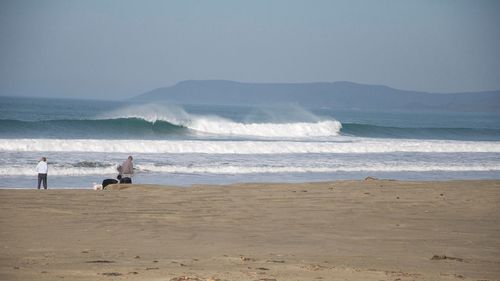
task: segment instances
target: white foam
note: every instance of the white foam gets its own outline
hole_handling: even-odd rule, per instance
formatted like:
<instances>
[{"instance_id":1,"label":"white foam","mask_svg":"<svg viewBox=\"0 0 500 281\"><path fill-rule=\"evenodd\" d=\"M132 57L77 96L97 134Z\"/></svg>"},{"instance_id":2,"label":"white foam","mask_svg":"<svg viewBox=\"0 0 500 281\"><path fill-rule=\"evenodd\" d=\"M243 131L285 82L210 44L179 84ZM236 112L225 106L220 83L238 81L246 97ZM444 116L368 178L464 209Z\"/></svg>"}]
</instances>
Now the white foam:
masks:
<instances>
[{"instance_id":1,"label":"white foam","mask_svg":"<svg viewBox=\"0 0 500 281\"><path fill-rule=\"evenodd\" d=\"M244 174L267 173L322 173L345 172L394 172L413 171L418 172L441 171L500 171L500 164L496 165L492 164L486 165L469 166L465 165L423 164L409 164L405 165L391 164L374 164L369 166L318 167L300 167L296 166L274 167L242 166L225 166L221 167L215 166L188 167L184 166L166 166L144 165L139 165L138 169L149 172L172 173L203 174Z\"/></svg>"},{"instance_id":2,"label":"white foam","mask_svg":"<svg viewBox=\"0 0 500 281\"><path fill-rule=\"evenodd\" d=\"M176 173L199 174L238 174L293 173L323 173L346 172L419 172L442 171L453 172L472 171L476 172L483 171L500 171L500 165L482 165L472 166L454 165L456 166L434 164L436 165L397 165L397 166L382 164L376 164L369 167L362 167L358 166L354 167L296 167L292 166L282 167L253 167L235 166L213 167L195 167L173 166L140 166L141 170L153 172Z\"/></svg>"},{"instance_id":3,"label":"white foam","mask_svg":"<svg viewBox=\"0 0 500 281\"><path fill-rule=\"evenodd\" d=\"M338 135L342 126L340 122L333 120L320 121L313 123L304 122L288 123L249 123L251 124L233 122L225 119L215 118L196 118L186 125L189 128L201 132L222 135L253 136L264 137L289 137L293 138L310 137L321 137L334 136Z\"/></svg>"},{"instance_id":4,"label":"white foam","mask_svg":"<svg viewBox=\"0 0 500 281\"><path fill-rule=\"evenodd\" d=\"M49 166L48 174L56 176L72 176L95 175L112 175L116 176L117 172L116 167L67 167L59 167ZM34 168L35 167L18 166L16 167L0 167L0 174L6 176L31 176L36 175Z\"/></svg>"},{"instance_id":5,"label":"white foam","mask_svg":"<svg viewBox=\"0 0 500 281\"><path fill-rule=\"evenodd\" d=\"M159 121L164 121L176 125L185 127L200 132L211 134L222 135L245 136L293 138L338 136L342 126L341 123L335 120L317 120L313 122L271 123L247 123L237 122L217 116L205 115L197 115L188 113L180 107L168 105L162 105L148 104L137 106L124 108L104 115L103 118L139 118L153 123Z\"/></svg>"},{"instance_id":6,"label":"white foam","mask_svg":"<svg viewBox=\"0 0 500 281\"><path fill-rule=\"evenodd\" d=\"M479 152L500 153L500 142L496 141L463 141L425 140L375 139L359 139L355 141L343 142L317 142L295 141L219 141L197 140L110 140L85 139L0 139L0 151L11 152L91 152L116 153L198 153L221 154L277 154L300 153L379 153L402 152L439 152L448 153L471 152Z\"/></svg>"},{"instance_id":7,"label":"white foam","mask_svg":"<svg viewBox=\"0 0 500 281\"><path fill-rule=\"evenodd\" d=\"M170 166L144 165L135 165L136 173L170 173L193 174L266 174L289 173L324 173L347 172L430 172L434 171L453 172L463 172L500 171L500 164L451 165L447 164L434 164L424 163L406 164L402 165L395 163L375 163L368 166L355 166L318 167L283 166L277 167L241 166L184 166L174 165ZM99 168L50 167L49 176L76 176L99 175L113 177L117 174L115 167ZM31 176L35 175L34 167L0 167L0 174L4 176Z\"/></svg>"}]
</instances>

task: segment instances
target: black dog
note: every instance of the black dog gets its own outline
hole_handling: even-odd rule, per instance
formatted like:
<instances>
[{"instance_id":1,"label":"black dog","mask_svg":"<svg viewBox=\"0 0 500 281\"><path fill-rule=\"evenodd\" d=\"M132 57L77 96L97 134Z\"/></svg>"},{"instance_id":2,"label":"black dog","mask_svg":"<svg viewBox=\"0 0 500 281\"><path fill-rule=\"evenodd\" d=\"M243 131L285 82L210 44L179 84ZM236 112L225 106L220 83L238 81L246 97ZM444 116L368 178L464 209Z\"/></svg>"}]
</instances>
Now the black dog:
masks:
<instances>
[{"instance_id":1,"label":"black dog","mask_svg":"<svg viewBox=\"0 0 500 281\"><path fill-rule=\"evenodd\" d=\"M104 181L103 179L102 186L103 191L107 185L113 184L117 184L118 182L117 180L113 179L105 179Z\"/></svg>"}]
</instances>

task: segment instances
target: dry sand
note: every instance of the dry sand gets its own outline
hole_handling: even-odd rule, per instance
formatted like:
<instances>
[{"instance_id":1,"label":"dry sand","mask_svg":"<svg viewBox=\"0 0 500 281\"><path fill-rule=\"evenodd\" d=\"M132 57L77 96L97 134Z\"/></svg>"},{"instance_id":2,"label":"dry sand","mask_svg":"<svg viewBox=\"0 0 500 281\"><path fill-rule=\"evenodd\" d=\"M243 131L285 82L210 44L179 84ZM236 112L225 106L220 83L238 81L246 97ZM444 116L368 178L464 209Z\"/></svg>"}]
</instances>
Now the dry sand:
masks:
<instances>
[{"instance_id":1,"label":"dry sand","mask_svg":"<svg viewBox=\"0 0 500 281\"><path fill-rule=\"evenodd\" d=\"M500 280L500 181L405 182L372 180L301 184L249 184L225 186L199 186L183 188L132 185L120 190L119 185L108 191L81 190L0 190L0 280L281 280Z\"/></svg>"}]
</instances>

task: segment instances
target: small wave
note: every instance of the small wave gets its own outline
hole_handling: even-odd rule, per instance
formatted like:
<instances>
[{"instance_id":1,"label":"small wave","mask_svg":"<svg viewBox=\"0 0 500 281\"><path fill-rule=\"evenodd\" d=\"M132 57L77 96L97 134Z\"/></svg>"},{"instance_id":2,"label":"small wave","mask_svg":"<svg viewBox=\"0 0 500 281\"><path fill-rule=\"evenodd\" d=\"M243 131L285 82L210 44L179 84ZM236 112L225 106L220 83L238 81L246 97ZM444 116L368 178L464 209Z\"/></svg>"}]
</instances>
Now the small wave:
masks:
<instances>
[{"instance_id":1,"label":"small wave","mask_svg":"<svg viewBox=\"0 0 500 281\"><path fill-rule=\"evenodd\" d=\"M195 167L197 166L167 166L145 165L139 165L138 168L141 171L165 173L207 174L244 174L277 173L322 173L345 172L406 172L412 171L417 172L446 171L450 172L459 171L500 171L500 165L479 165L475 166L455 165L425 164L407 165L376 164L369 167L365 166L339 167L296 167L292 166L280 167L238 166L225 166L221 167L207 166Z\"/></svg>"},{"instance_id":2,"label":"small wave","mask_svg":"<svg viewBox=\"0 0 500 281\"><path fill-rule=\"evenodd\" d=\"M114 164L104 163L100 162L88 161L82 161L72 165L75 167L92 168L98 168L109 167L114 166Z\"/></svg>"},{"instance_id":3,"label":"small wave","mask_svg":"<svg viewBox=\"0 0 500 281\"><path fill-rule=\"evenodd\" d=\"M117 153L198 153L221 154L263 154L314 153L379 153L402 152L439 152L443 153L478 152L500 153L500 142L488 141L460 141L426 140L382 139L358 139L348 142L273 141L235 141L169 140L162 141L152 140L109 140L87 139L0 139L0 151L15 152L94 152Z\"/></svg>"},{"instance_id":4,"label":"small wave","mask_svg":"<svg viewBox=\"0 0 500 281\"><path fill-rule=\"evenodd\" d=\"M59 167L49 166L48 174L51 176L71 176L94 175L116 175L116 167ZM4 176L31 176L31 177L35 174L34 169L31 165L30 167L0 167L0 173Z\"/></svg>"},{"instance_id":5,"label":"small wave","mask_svg":"<svg viewBox=\"0 0 500 281\"><path fill-rule=\"evenodd\" d=\"M500 165L491 164L479 165L465 165L425 164L419 163L403 165L395 164L377 164L369 166L327 167L301 167L295 166L273 167L245 166L169 166L147 165L136 165L136 173L168 173L191 174L225 174L229 175L238 174L269 174L302 173L324 173L347 172L431 172L435 171L450 172L465 172L500 171ZM116 175L116 169L112 167L51 167L48 173L52 176L72 176L101 175L110 177ZM34 172L32 167L0 167L0 173L4 176L33 176Z\"/></svg>"},{"instance_id":6,"label":"small wave","mask_svg":"<svg viewBox=\"0 0 500 281\"><path fill-rule=\"evenodd\" d=\"M341 132L342 134L360 137L393 138L431 139L465 140L500 140L500 129L473 128L431 128L405 127L393 127L372 125L368 124L348 123L343 123Z\"/></svg>"},{"instance_id":7,"label":"small wave","mask_svg":"<svg viewBox=\"0 0 500 281\"><path fill-rule=\"evenodd\" d=\"M96 138L111 138L129 137L141 135L145 137L157 135L180 134L186 134L186 128L166 122L161 121L153 123L143 119L137 118L117 118L115 119L97 119L67 120L20 121L18 120L0 120L0 135L26 137L35 135L43 137L75 138L89 136Z\"/></svg>"}]
</instances>

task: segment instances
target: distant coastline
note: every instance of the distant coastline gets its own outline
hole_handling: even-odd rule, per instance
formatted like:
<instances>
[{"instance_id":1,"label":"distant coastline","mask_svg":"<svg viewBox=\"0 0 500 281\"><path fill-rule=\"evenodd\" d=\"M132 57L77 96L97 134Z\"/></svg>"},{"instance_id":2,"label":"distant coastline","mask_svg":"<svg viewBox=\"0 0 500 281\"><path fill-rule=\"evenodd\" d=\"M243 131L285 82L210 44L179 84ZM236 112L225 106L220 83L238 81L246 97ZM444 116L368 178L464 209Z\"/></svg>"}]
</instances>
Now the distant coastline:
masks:
<instances>
[{"instance_id":1,"label":"distant coastline","mask_svg":"<svg viewBox=\"0 0 500 281\"><path fill-rule=\"evenodd\" d=\"M253 106L282 104L291 105L297 105L309 108L322 108L351 110L418 111L485 112L497 112L500 107L500 90L475 92L447 93L433 93L395 89L387 86L361 84L343 81L339 82L295 83L246 83L223 80L189 80L180 82L172 86L159 88L142 94L132 98L132 100L149 102L154 101L162 101L180 104L235 105L249 105Z\"/></svg>"}]
</instances>

